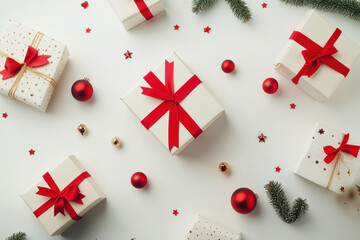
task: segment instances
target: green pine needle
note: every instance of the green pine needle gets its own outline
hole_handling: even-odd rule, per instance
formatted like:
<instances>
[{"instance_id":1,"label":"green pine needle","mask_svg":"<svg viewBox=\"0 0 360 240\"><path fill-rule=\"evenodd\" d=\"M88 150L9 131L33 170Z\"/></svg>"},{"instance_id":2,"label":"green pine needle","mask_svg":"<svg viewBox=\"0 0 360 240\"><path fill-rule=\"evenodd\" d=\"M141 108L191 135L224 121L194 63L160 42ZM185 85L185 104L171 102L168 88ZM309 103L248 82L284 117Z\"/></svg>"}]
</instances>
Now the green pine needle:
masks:
<instances>
[{"instance_id":1,"label":"green pine needle","mask_svg":"<svg viewBox=\"0 0 360 240\"><path fill-rule=\"evenodd\" d=\"M251 13L245 2L242 0L225 0L230 6L232 10L232 11L236 17L244 22L245 22L251 19Z\"/></svg>"},{"instance_id":2,"label":"green pine needle","mask_svg":"<svg viewBox=\"0 0 360 240\"><path fill-rule=\"evenodd\" d=\"M360 21L360 1L356 0L280 0L283 2L287 4L289 4L297 6L306 6L323 11L327 11L336 13L341 14L350 18Z\"/></svg>"},{"instance_id":3,"label":"green pine needle","mask_svg":"<svg viewBox=\"0 0 360 240\"><path fill-rule=\"evenodd\" d=\"M290 210L290 204L280 183L274 181L270 181L267 185L264 186L271 205L273 206L275 210L277 215L285 222L289 224L296 222L303 218L310 208L304 199L298 198L294 201L292 210Z\"/></svg>"},{"instance_id":4,"label":"green pine needle","mask_svg":"<svg viewBox=\"0 0 360 240\"><path fill-rule=\"evenodd\" d=\"M26 234L22 232L17 232L19 233L15 233L11 236L7 238L5 239L7 240L25 240L26 238Z\"/></svg>"},{"instance_id":5,"label":"green pine needle","mask_svg":"<svg viewBox=\"0 0 360 240\"><path fill-rule=\"evenodd\" d=\"M192 11L197 14L204 11L214 4L216 0L193 0L192 3Z\"/></svg>"}]
</instances>

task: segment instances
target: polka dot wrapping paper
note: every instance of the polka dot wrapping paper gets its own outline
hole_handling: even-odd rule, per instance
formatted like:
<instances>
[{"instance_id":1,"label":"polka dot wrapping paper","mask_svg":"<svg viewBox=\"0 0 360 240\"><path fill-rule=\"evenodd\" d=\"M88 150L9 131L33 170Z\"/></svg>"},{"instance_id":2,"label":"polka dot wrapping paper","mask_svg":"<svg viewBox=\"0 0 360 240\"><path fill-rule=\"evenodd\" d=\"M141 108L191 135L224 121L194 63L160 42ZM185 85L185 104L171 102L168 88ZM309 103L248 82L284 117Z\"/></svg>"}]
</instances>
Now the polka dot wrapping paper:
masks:
<instances>
[{"instance_id":1,"label":"polka dot wrapping paper","mask_svg":"<svg viewBox=\"0 0 360 240\"><path fill-rule=\"evenodd\" d=\"M193 227L192 228L188 233L185 239L188 240L240 240L241 238L241 233L236 232L228 229L213 222L200 215L199 215Z\"/></svg>"},{"instance_id":2,"label":"polka dot wrapping paper","mask_svg":"<svg viewBox=\"0 0 360 240\"><path fill-rule=\"evenodd\" d=\"M26 67L24 72L21 76L16 88L14 88L14 84L21 73L21 71L13 76L0 81L0 93L7 95L14 89L13 94L13 98L17 100L25 103L33 107L45 112L52 95L54 87L48 79L52 79L56 86L67 62L69 55L66 45L50 37L41 34L41 37L38 37L40 33L20 23L10 20L0 35L0 71L4 70L7 57L11 58L20 64L23 64L29 47L37 40L36 49L38 52L38 56L43 55L50 55L48 64L30 69Z\"/></svg>"}]
</instances>

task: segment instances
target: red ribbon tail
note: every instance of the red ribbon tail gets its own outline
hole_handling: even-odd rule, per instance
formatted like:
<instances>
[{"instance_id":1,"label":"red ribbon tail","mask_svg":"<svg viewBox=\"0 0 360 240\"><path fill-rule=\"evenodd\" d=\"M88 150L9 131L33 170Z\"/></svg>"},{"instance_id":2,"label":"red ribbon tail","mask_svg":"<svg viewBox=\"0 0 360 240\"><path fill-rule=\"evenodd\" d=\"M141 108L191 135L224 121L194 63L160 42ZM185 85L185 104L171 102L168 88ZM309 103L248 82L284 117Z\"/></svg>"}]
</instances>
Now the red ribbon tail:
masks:
<instances>
[{"instance_id":1,"label":"red ribbon tail","mask_svg":"<svg viewBox=\"0 0 360 240\"><path fill-rule=\"evenodd\" d=\"M3 76L2 79L3 80L7 79L17 74L17 72L10 73L8 70L9 69L5 69L1 71L0 74Z\"/></svg>"},{"instance_id":2,"label":"red ribbon tail","mask_svg":"<svg viewBox=\"0 0 360 240\"><path fill-rule=\"evenodd\" d=\"M168 143L169 151L171 151L173 147L179 147L179 117L178 108L180 105L175 103L171 103L170 108L169 120L168 131Z\"/></svg>"},{"instance_id":3,"label":"red ribbon tail","mask_svg":"<svg viewBox=\"0 0 360 240\"><path fill-rule=\"evenodd\" d=\"M71 218L76 221L80 220L82 217L78 215L71 205L66 199L64 202L64 208Z\"/></svg>"},{"instance_id":4,"label":"red ribbon tail","mask_svg":"<svg viewBox=\"0 0 360 240\"><path fill-rule=\"evenodd\" d=\"M197 138L203 131L191 117L183 108L181 105L178 105L179 119L179 120L182 124L191 134L194 138Z\"/></svg>"},{"instance_id":5,"label":"red ribbon tail","mask_svg":"<svg viewBox=\"0 0 360 240\"><path fill-rule=\"evenodd\" d=\"M45 65L49 63L48 58L52 56L48 55L38 55L40 56L35 56L35 58L31 60L28 64L28 66L35 68L33 67L39 67Z\"/></svg>"}]
</instances>

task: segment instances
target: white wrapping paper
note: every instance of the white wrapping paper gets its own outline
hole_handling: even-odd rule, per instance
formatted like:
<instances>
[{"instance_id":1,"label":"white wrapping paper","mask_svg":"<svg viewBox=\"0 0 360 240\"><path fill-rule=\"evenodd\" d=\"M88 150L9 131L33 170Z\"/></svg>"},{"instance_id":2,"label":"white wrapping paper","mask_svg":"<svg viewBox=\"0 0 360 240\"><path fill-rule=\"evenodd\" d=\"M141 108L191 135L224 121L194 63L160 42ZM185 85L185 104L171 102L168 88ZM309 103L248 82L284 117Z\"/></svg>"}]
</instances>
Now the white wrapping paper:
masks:
<instances>
[{"instance_id":1,"label":"white wrapping paper","mask_svg":"<svg viewBox=\"0 0 360 240\"><path fill-rule=\"evenodd\" d=\"M305 154L303 155L299 164L294 172L299 175L325 188L328 184L331 178L332 172L334 170L334 174L329 189L339 194L346 193L357 178L360 166L360 158L356 158L349 154L340 151L344 158L344 162L341 163L334 169L336 162L335 160L328 164L323 160L326 156L323 149L324 146L333 146L334 148L338 148L343 138L343 134L323 125L317 123L314 127L313 131L306 148ZM356 141L356 137L350 133L348 144L359 145Z\"/></svg>"},{"instance_id":2,"label":"white wrapping paper","mask_svg":"<svg viewBox=\"0 0 360 240\"><path fill-rule=\"evenodd\" d=\"M51 98L54 88L50 83L32 72L27 70L23 75L17 88L15 94L15 99L42 111L45 111ZM10 20L3 30L0 36L0 50L18 62L23 63L28 46L30 46L35 36L38 31L32 29L20 23ZM39 67L34 68L35 70L52 78L57 83L67 62L69 55L66 45L52 38L45 35L41 40L38 49L39 51L38 55L52 55L48 58L49 64ZM15 80L17 75L4 80L0 80L0 93L8 96L9 91ZM6 57L0 55L0 71L4 69Z\"/></svg>"},{"instance_id":3,"label":"white wrapping paper","mask_svg":"<svg viewBox=\"0 0 360 240\"><path fill-rule=\"evenodd\" d=\"M188 233L185 239L186 240L240 240L241 238L241 233L236 232L228 229L228 228L221 226L209 220L202 216L198 216L196 221L194 225L190 231Z\"/></svg>"},{"instance_id":4,"label":"white wrapping paper","mask_svg":"<svg viewBox=\"0 0 360 240\"><path fill-rule=\"evenodd\" d=\"M113 9L120 20L123 24L125 29L129 30L138 25L146 21L144 17L140 12L137 6L134 1L135 0L108 0ZM154 16L164 11L164 5L163 0L144 0L144 1L151 12L153 16Z\"/></svg>"},{"instance_id":5,"label":"white wrapping paper","mask_svg":"<svg viewBox=\"0 0 360 240\"><path fill-rule=\"evenodd\" d=\"M86 196L82 199L83 205L77 203L71 202L70 203L73 208L79 216L83 216L105 198L91 176L82 181L79 185L80 193ZM86 171L76 158L75 156L70 156L57 167L49 172L51 176L61 191L63 189L71 182L83 172ZM62 233L76 221L72 220L67 212L65 210L65 216L60 213L54 217L54 205L37 218L39 220L50 235L58 235ZM39 182L23 194L21 196L32 212L33 212L50 199L35 193L38 191L38 186L50 188L42 177L40 182ZM90 176L91 172L89 172Z\"/></svg>"},{"instance_id":6,"label":"white wrapping paper","mask_svg":"<svg viewBox=\"0 0 360 240\"><path fill-rule=\"evenodd\" d=\"M218 102L207 90L203 83L200 83L180 104L203 131L221 115L224 111L223 107ZM141 121L160 104L164 101L157 99L142 94L141 86L149 87L145 80L141 80L140 84L122 98L124 102L134 113ZM178 57L174 52L173 54L166 59L170 62L174 61L174 90L175 92L194 75ZM155 123L149 130L153 135L157 137L160 142L168 149L168 137L169 111L164 116ZM193 137L182 124L180 124L179 131L179 148L173 147L171 151L172 154L176 154L183 150L188 144L194 140ZM164 85L165 83L165 61L163 61L153 72Z\"/></svg>"},{"instance_id":7,"label":"white wrapping paper","mask_svg":"<svg viewBox=\"0 0 360 240\"><path fill-rule=\"evenodd\" d=\"M330 99L333 94L339 87L342 82L346 81L345 77L336 71L324 64L323 63L316 73L310 77L304 76L301 77L297 85L316 100L321 101ZM296 30L299 31L318 44L323 47L334 32L336 28L321 16L315 10L309 10ZM302 51L305 50L302 46L294 41L289 39L283 48L275 63L275 69L287 78L291 80L299 71L304 65L305 61L302 55ZM335 58L351 70L352 66L360 54L360 46L348 38L344 32L342 33L334 45L338 52L332 55Z\"/></svg>"}]
</instances>

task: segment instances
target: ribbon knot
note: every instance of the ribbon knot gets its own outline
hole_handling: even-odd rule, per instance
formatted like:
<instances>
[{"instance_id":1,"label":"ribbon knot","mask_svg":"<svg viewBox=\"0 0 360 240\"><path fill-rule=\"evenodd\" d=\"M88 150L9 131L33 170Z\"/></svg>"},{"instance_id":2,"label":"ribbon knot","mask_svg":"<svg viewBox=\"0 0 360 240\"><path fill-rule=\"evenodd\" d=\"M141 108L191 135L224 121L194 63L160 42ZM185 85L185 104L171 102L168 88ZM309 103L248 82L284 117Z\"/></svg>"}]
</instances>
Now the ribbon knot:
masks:
<instances>
[{"instance_id":1,"label":"ribbon knot","mask_svg":"<svg viewBox=\"0 0 360 240\"><path fill-rule=\"evenodd\" d=\"M178 148L179 146L179 123L181 122L183 126L187 129L194 138L197 138L202 132L201 128L197 124L185 110L181 105L180 102L190 94L202 81L194 74L181 88L174 92L174 62L169 62L165 59L165 85L160 81L154 73L150 71L143 79L150 85L150 88L146 87L142 87L142 94L162 100L164 101L159 105L140 122L148 129L154 125L163 115L169 111L168 141L168 146L170 151L174 146Z\"/></svg>"},{"instance_id":2,"label":"ribbon knot","mask_svg":"<svg viewBox=\"0 0 360 240\"><path fill-rule=\"evenodd\" d=\"M331 68L346 77L350 70L349 68L348 68L332 56L334 54L338 52L334 45L337 40L341 34L341 30L337 28L327 42L324 47L322 47L300 32L294 31L290 38L302 46L307 50L302 50L302 55L305 61L305 63L298 73L292 80L297 85L301 76L306 76L311 77L320 68L322 63L323 63Z\"/></svg>"},{"instance_id":3,"label":"ribbon knot","mask_svg":"<svg viewBox=\"0 0 360 240\"><path fill-rule=\"evenodd\" d=\"M355 145L351 145L347 144L347 143L349 139L349 133L345 135L344 135L343 139L339 147L337 148L335 148L331 146L325 146L323 149L325 153L327 155L324 159L324 161L328 164L330 164L336 157L340 152L344 152L350 154L355 157L357 157L360 147L360 146Z\"/></svg>"}]
</instances>

